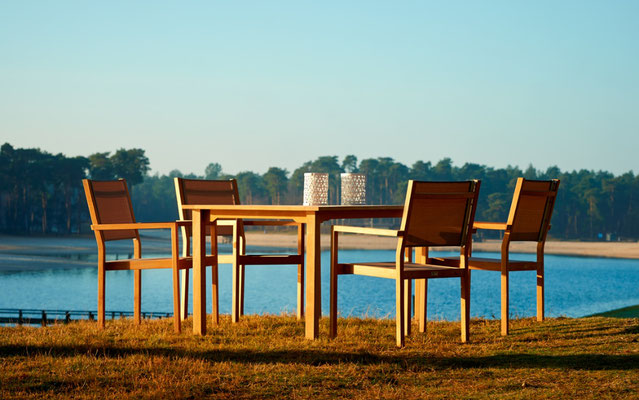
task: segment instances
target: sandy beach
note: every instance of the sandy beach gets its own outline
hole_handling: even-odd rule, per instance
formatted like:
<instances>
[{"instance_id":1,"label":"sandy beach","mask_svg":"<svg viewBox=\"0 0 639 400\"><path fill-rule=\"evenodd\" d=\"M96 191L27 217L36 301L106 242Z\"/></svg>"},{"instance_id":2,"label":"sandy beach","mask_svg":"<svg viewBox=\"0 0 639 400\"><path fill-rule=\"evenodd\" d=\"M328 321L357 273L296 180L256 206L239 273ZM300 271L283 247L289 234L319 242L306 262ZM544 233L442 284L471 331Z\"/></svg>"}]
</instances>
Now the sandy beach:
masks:
<instances>
[{"instance_id":1,"label":"sandy beach","mask_svg":"<svg viewBox=\"0 0 639 400\"><path fill-rule=\"evenodd\" d=\"M546 254L615 258L639 259L639 242L588 242L566 241L546 241ZM395 249L397 239L386 237L377 237L357 235L341 235L340 240L340 248L351 249ZM296 237L290 234L251 232L247 232L247 243L254 246L269 247L279 247L294 248L296 244ZM475 242L473 246L474 252L500 252L501 240L487 240L483 242ZM511 252L532 253L536 252L536 243L528 242L511 243ZM328 249L330 245L330 235L323 234L321 240L323 249Z\"/></svg>"}]
</instances>

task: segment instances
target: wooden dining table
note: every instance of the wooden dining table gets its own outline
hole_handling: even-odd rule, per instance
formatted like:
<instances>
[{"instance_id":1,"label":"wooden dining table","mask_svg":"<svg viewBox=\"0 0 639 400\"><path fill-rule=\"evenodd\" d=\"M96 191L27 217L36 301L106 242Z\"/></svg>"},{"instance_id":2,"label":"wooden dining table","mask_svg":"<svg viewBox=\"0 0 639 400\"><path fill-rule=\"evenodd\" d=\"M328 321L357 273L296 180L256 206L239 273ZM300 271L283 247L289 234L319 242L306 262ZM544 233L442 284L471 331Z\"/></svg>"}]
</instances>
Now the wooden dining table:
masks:
<instances>
[{"instance_id":1,"label":"wooden dining table","mask_svg":"<svg viewBox=\"0 0 639 400\"><path fill-rule=\"evenodd\" d=\"M305 336L309 339L316 339L319 334L319 321L321 314L321 243L320 224L328 220L382 218L402 218L403 206L388 206L366 205L359 206L343 205L325 205L313 206L291 205L183 205L183 209L192 210L192 218L193 290L193 330L195 334L206 335L206 292L205 273L206 241L206 226L210 225L211 235L215 236L217 220L242 219L290 220L306 225L306 276L305 295L306 299L305 320Z\"/></svg>"}]
</instances>

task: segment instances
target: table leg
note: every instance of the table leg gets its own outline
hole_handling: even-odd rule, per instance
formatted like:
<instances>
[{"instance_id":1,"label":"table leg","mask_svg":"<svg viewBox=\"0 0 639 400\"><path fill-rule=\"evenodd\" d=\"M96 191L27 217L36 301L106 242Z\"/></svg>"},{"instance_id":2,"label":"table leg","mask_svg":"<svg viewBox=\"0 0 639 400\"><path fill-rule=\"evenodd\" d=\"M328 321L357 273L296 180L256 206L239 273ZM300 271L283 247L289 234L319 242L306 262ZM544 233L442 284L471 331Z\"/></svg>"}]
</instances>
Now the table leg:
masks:
<instances>
[{"instance_id":1,"label":"table leg","mask_svg":"<svg viewBox=\"0 0 639 400\"><path fill-rule=\"evenodd\" d=\"M307 222L307 241L306 264L307 268L306 281L306 319L305 334L306 338L312 340L318 338L319 334L319 321L321 314L321 256L320 227L321 223L317 221L316 215L311 215Z\"/></svg>"},{"instance_id":2,"label":"table leg","mask_svg":"<svg viewBox=\"0 0 639 400\"><path fill-rule=\"evenodd\" d=\"M192 213L193 261L193 333L202 335L206 335L206 279L205 268L206 246L206 233L205 224L209 219L210 212L207 210L193 210Z\"/></svg>"}]
</instances>

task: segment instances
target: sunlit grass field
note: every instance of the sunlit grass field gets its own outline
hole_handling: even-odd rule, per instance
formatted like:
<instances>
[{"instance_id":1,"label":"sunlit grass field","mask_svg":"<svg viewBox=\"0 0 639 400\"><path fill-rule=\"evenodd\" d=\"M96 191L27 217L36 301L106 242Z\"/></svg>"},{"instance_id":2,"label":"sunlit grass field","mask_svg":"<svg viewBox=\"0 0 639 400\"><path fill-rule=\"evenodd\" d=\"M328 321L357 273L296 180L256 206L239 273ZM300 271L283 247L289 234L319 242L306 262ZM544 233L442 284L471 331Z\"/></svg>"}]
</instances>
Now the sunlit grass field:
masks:
<instances>
[{"instance_id":1,"label":"sunlit grass field","mask_svg":"<svg viewBox=\"0 0 639 400\"><path fill-rule=\"evenodd\" d=\"M221 398L225 399L300 398L410 399L414 398L543 399L576 399L639 398L639 319L586 318L578 319L557 318L538 323L531 319L512 320L512 334L506 338L499 335L499 321L472 320L470 344L460 344L458 322L429 322L427 334L413 333L402 350L395 347L393 320L340 319L337 340L327 339L328 319L321 320L321 338L315 342L304 339L304 325L291 316L246 316L239 324L230 324L230 317L223 317L219 326L209 325L209 335L202 337L192 335L190 321L184 322L182 334L173 334L171 320L145 321L137 327L130 320L107 321L106 330L98 330L95 322L84 321L41 328L27 327L0 327L0 399L69 398L87 399L110 398L167 398L176 399Z\"/></svg>"}]
</instances>

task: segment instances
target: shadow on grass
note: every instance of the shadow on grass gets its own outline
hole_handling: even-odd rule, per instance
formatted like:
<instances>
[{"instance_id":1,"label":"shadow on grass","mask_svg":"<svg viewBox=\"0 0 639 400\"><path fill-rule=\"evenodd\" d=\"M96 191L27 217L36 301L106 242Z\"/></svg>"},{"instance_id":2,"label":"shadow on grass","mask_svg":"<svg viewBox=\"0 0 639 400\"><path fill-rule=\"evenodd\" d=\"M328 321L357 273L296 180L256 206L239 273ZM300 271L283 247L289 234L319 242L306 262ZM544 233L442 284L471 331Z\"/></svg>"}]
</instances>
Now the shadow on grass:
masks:
<instances>
[{"instance_id":1,"label":"shadow on grass","mask_svg":"<svg viewBox=\"0 0 639 400\"><path fill-rule=\"evenodd\" d=\"M625 329L624 329L623 333L628 334L639 334L639 325L635 325L637 326L632 326Z\"/></svg>"},{"instance_id":2,"label":"shadow on grass","mask_svg":"<svg viewBox=\"0 0 639 400\"><path fill-rule=\"evenodd\" d=\"M402 369L408 369L412 371L440 369L454 369L458 368L473 369L514 368L550 368L593 371L604 370L639 370L639 355L614 355L592 354L563 355L505 354L476 357L438 357L430 355L421 356L381 355L362 353L335 352L315 350L266 351L260 352L248 350L234 351L225 350L205 351L193 351L178 349L154 348L120 348L116 347L104 348L76 346L19 346L5 345L0 347L0 357L31 357L35 355L45 355L55 357L73 357L84 354L100 358L115 358L133 355L146 355L188 358L213 362L231 362L253 364L282 364L329 365L349 363L365 365L386 364L395 364Z\"/></svg>"}]
</instances>

